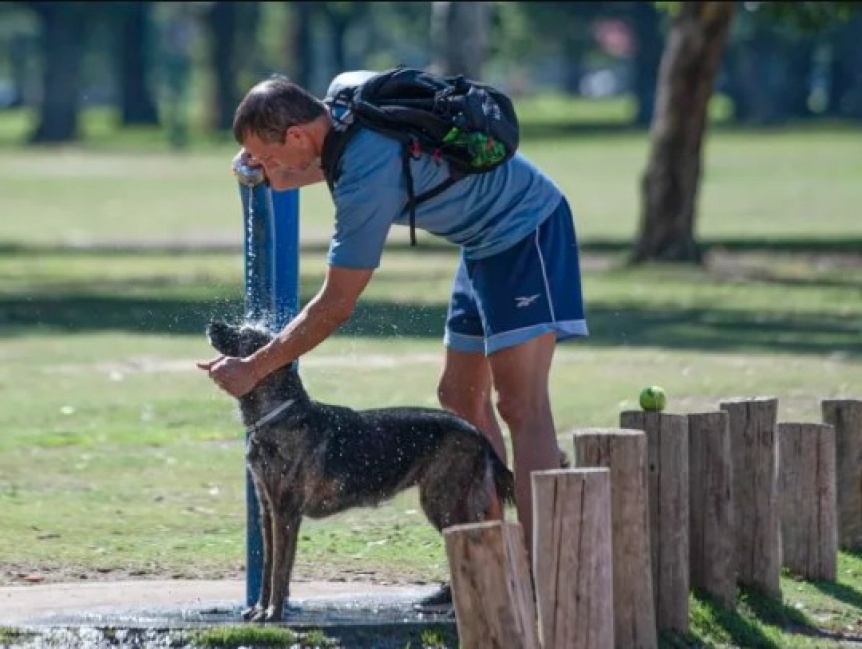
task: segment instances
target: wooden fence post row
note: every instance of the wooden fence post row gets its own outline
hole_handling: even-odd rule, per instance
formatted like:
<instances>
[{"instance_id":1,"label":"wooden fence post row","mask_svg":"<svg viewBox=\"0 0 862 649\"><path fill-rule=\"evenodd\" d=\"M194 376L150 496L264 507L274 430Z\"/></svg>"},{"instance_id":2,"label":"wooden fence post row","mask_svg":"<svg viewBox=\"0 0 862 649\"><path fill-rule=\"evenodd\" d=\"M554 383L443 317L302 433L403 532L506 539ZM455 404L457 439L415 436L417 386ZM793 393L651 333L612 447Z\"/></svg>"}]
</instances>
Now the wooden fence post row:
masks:
<instances>
[{"instance_id":1,"label":"wooden fence post row","mask_svg":"<svg viewBox=\"0 0 862 649\"><path fill-rule=\"evenodd\" d=\"M451 527L444 531L461 646L465 649L516 647L527 649L657 648L659 630L688 631L689 625L688 591L704 592L729 609L735 605L737 584L779 597L781 565L807 579L835 580L838 549L862 550L862 400L830 399L821 402L823 423L777 422L778 400L772 396L723 399L718 410L684 415L636 411L621 412L619 428L586 428L573 431L576 469L533 472L534 546L532 572L518 523L492 522Z\"/></svg>"}]
</instances>

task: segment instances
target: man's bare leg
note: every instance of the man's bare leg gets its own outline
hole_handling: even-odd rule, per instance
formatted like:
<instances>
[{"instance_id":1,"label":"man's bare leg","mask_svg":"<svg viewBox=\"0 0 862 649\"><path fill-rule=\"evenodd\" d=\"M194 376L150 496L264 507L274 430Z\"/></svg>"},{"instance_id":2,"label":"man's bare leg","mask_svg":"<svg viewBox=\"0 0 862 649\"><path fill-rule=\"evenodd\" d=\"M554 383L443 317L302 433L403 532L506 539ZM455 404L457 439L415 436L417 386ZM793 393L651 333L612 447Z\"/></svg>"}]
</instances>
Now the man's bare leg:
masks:
<instances>
[{"instance_id":1,"label":"man's bare leg","mask_svg":"<svg viewBox=\"0 0 862 649\"><path fill-rule=\"evenodd\" d=\"M492 381L489 361L484 353L458 351L447 348L443 371L438 387L438 398L442 407L462 417L480 429L487 437L502 460L506 462L507 454L502 432L491 401Z\"/></svg>"},{"instance_id":2,"label":"man's bare leg","mask_svg":"<svg viewBox=\"0 0 862 649\"><path fill-rule=\"evenodd\" d=\"M516 482L516 502L518 517L523 529L528 555L532 557L533 520L531 478L531 472L559 468L560 456L549 396L549 374L556 343L555 333L548 333L517 346L503 349L494 353L489 357L494 387L497 393L497 409L510 430L514 459L514 470Z\"/></svg>"}]
</instances>

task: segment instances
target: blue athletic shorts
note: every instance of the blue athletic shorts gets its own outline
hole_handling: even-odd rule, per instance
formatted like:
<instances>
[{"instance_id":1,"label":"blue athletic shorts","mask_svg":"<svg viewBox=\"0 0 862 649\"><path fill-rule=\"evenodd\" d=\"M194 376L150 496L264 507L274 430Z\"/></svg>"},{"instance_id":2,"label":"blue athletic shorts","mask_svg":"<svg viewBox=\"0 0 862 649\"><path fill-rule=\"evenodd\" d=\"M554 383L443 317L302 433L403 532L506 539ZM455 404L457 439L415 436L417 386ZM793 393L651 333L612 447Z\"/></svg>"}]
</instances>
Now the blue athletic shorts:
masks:
<instances>
[{"instance_id":1,"label":"blue athletic shorts","mask_svg":"<svg viewBox=\"0 0 862 649\"><path fill-rule=\"evenodd\" d=\"M501 349L517 345L549 332L555 332L558 341L577 336L588 336L583 304L578 249L572 214L564 198L557 209L532 233L508 249L490 257L477 260L465 260L463 254L455 276L447 317L444 344L454 350L490 354Z\"/></svg>"}]
</instances>

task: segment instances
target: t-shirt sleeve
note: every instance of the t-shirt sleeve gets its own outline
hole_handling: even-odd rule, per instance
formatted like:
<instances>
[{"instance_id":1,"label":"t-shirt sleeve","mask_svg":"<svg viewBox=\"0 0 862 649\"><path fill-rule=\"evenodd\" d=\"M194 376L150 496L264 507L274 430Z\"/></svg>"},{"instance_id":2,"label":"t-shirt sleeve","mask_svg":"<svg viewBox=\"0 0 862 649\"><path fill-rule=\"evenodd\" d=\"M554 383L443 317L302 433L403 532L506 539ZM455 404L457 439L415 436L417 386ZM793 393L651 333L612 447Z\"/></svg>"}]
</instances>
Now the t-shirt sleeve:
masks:
<instances>
[{"instance_id":1,"label":"t-shirt sleeve","mask_svg":"<svg viewBox=\"0 0 862 649\"><path fill-rule=\"evenodd\" d=\"M341 163L341 174L332 194L336 209L334 231L329 248L328 261L330 266L350 268L378 268L388 232L393 222L400 214L406 201L401 166L400 144L377 134L363 132L356 135L345 149Z\"/></svg>"}]
</instances>

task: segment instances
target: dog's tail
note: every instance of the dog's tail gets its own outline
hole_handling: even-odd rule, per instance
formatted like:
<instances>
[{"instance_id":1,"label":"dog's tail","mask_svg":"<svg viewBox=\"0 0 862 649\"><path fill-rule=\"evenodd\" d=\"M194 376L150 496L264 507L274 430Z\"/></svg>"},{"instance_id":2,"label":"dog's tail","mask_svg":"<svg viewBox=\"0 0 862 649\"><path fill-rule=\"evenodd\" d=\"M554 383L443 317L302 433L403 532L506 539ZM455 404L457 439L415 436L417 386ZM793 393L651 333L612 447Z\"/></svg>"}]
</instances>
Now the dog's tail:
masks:
<instances>
[{"instance_id":1,"label":"dog's tail","mask_svg":"<svg viewBox=\"0 0 862 649\"><path fill-rule=\"evenodd\" d=\"M515 482L514 475L511 471L489 444L488 450L491 462L490 468L493 475L493 480L496 492L503 502L511 505L515 505ZM560 468L566 469L571 467L571 461L567 453L561 448L559 448L559 454Z\"/></svg>"},{"instance_id":2,"label":"dog's tail","mask_svg":"<svg viewBox=\"0 0 862 649\"><path fill-rule=\"evenodd\" d=\"M495 490L499 498L505 503L511 505L515 505L515 479L513 473L492 448L488 448L491 462L490 469L492 471Z\"/></svg>"}]
</instances>

